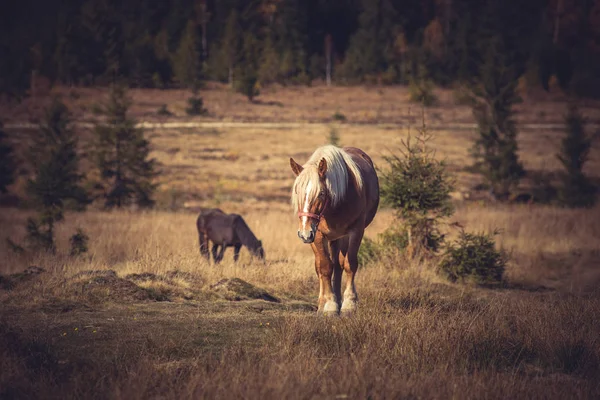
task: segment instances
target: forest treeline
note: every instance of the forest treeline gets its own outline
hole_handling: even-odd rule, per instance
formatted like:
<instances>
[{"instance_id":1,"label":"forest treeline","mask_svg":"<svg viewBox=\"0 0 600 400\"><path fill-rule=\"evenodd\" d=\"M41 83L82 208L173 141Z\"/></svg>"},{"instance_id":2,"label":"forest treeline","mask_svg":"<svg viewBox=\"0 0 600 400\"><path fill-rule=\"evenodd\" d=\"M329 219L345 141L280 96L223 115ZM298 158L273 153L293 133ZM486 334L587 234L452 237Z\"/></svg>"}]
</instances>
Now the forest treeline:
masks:
<instances>
[{"instance_id":1,"label":"forest treeline","mask_svg":"<svg viewBox=\"0 0 600 400\"><path fill-rule=\"evenodd\" d=\"M30 87L32 77L42 76L53 82L70 85L104 85L118 80L132 87L197 87L203 80L244 81L263 85L275 82L286 84L307 84L316 78L342 84L366 83L405 84L417 79L427 79L441 86L476 77L491 43L501 52L517 76L524 77L529 85L547 87L551 81L582 96L600 94L600 0L181 0L155 1L133 0L22 0L3 3L0 10L0 92L22 94Z\"/></svg>"}]
</instances>

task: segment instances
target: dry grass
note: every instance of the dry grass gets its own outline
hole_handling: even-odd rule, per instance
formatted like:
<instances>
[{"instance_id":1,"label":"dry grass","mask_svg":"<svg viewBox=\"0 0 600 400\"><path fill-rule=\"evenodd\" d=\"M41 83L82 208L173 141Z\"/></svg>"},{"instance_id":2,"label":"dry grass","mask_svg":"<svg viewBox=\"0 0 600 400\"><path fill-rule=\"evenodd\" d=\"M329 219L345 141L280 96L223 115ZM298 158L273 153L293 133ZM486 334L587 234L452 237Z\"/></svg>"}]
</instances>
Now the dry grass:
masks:
<instances>
[{"instance_id":1,"label":"dry grass","mask_svg":"<svg viewBox=\"0 0 600 400\"><path fill-rule=\"evenodd\" d=\"M0 398L374 398L598 398L600 365L600 227L600 208L572 211L537 205L495 205L477 201L460 203L452 219L475 231L502 230L497 242L511 254L506 287L494 290L449 284L435 274L435 261L409 262L400 256L366 266L358 272L359 312L351 318L328 319L315 316L318 284L314 271L312 251L295 237L295 220L288 201L293 176L287 163L290 156L302 163L327 138L329 124L287 129L275 126L271 129L238 128L198 131L148 131L156 157L163 167L159 197L161 208L184 204L214 206L240 213L265 247L267 262L255 261L245 249L236 265L229 249L221 266L210 266L198 253L194 212L180 211L70 213L57 230L58 254L12 254L3 237L21 241L28 211L3 208L0 218ZM262 101L281 101L285 107L243 104L235 95L213 87L204 94L209 108L221 103L222 113L246 120L256 111L259 119L299 120L311 115L324 121L338 109L352 120L361 121L360 110L374 111L365 100L382 103L379 118L387 119L406 107L399 88L336 88L332 91L318 87L309 89L286 88L276 93L263 92ZM470 131L437 131L433 146L457 176L458 191L471 192L479 178L463 169L469 162ZM361 146L381 165L386 149L393 149L407 133L378 126L340 125L341 144ZM553 174L559 169L553 156L560 133L525 131L520 134L521 155L527 169ZM254 284L281 300L277 303L258 300L232 301L211 287L220 280L235 277ZM172 97L175 112L188 95L182 92L133 92L135 99L147 101L136 109L140 116ZM68 257L68 238L78 226L91 237L89 252L81 257ZM366 234L372 239L394 222L391 210L381 209ZM588 166L590 175L600 179L600 153L596 143ZM82 105L97 101L98 91L77 90ZM454 113L459 121L463 111L449 107L440 116L444 122ZM41 274L22 274L31 265L45 269Z\"/></svg>"},{"instance_id":2,"label":"dry grass","mask_svg":"<svg viewBox=\"0 0 600 400\"><path fill-rule=\"evenodd\" d=\"M332 122L336 113L343 114L349 123L417 123L419 106L409 101L409 89L403 86L389 86L327 87L316 82L312 87L298 86L271 86L261 89L261 94L255 103L251 103L241 94L232 92L227 86L219 83L209 82L200 93L209 112L208 116L190 117L186 115L187 100L192 94L186 90L132 89L130 93L134 101L133 112L138 119L159 121L166 119L157 115L158 110L164 103L175 116L169 118L192 120L306 122ZM107 88L79 88L57 87L43 97L29 99L18 105L0 103L0 117L9 121L24 121L39 118L42 110L52 95L60 95L79 120L92 118L94 106L108 99ZM517 118L522 123L551 123L562 122L567 96L557 90L550 93L523 93L524 102L517 107L519 114ZM434 89L438 99L437 106L429 108L432 123L473 122L470 108L460 104L454 91L450 89ZM600 121L597 101L584 101L582 112L596 122Z\"/></svg>"},{"instance_id":3,"label":"dry grass","mask_svg":"<svg viewBox=\"0 0 600 400\"><path fill-rule=\"evenodd\" d=\"M193 213L129 212L71 214L58 234L59 248L65 249L68 232L81 225L92 238L89 255L79 258L43 255L32 257L11 255L4 246L0 250L5 274L22 270L28 265L39 265L48 272L15 282L12 290L0 291L0 367L0 386L7 397L38 397L40 393L50 393L52 397L179 398L387 398L410 397L441 398L595 398L600 392L596 378L600 370L598 263L600 259L600 233L596 223L600 210L573 211L534 206L486 207L472 205L459 208L455 218L475 230L504 229L499 242L514 255L507 271L509 287L491 290L447 284L434 274L431 263L408 263L400 258L369 265L358 272L358 288L361 301L359 313L350 319L324 319L314 315L317 290L310 249L295 238L293 216L283 211L249 211L245 218L264 244L268 262L253 261L245 250L236 266L229 251L222 266L209 266L197 252ZM238 277L263 288L280 299L281 303L256 301L229 302L210 288L222 278ZM19 211L2 214L2 223L13 237L19 237L24 215ZM383 210L367 233L372 236L392 221L390 212Z\"/></svg>"}]
</instances>

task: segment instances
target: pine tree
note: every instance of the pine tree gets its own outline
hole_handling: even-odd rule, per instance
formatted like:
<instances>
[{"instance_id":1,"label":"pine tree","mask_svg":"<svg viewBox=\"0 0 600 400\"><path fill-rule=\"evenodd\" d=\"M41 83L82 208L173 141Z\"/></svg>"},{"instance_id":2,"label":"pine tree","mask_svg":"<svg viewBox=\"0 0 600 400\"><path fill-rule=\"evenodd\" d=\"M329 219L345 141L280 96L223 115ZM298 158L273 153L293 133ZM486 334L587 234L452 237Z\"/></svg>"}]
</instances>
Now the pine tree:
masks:
<instances>
[{"instance_id":1,"label":"pine tree","mask_svg":"<svg viewBox=\"0 0 600 400\"><path fill-rule=\"evenodd\" d=\"M173 68L177 81L184 86L192 88L198 86L201 76L201 68L202 70L199 36L197 32L196 24L193 20L189 20L181 39L176 53L173 58Z\"/></svg>"},{"instance_id":2,"label":"pine tree","mask_svg":"<svg viewBox=\"0 0 600 400\"><path fill-rule=\"evenodd\" d=\"M278 16L276 26L276 34L279 39L278 43L281 53L281 58L279 68L280 79L288 82L291 78L304 76L307 70L306 49L306 45L307 39L305 26L307 25L304 0L283 0L278 7Z\"/></svg>"},{"instance_id":3,"label":"pine tree","mask_svg":"<svg viewBox=\"0 0 600 400\"><path fill-rule=\"evenodd\" d=\"M583 168L588 158L590 149L592 144L592 137L585 133L585 128L586 122L576 105L571 105L565 118L566 135L563 139L561 143L560 151L557 156L565 170L561 178L562 183L558 193L560 203L568 207L587 207L592 206L595 202L595 195L596 189L590 180L583 172Z\"/></svg>"},{"instance_id":4,"label":"pine tree","mask_svg":"<svg viewBox=\"0 0 600 400\"><path fill-rule=\"evenodd\" d=\"M395 210L396 216L402 223L400 227L386 233L383 238L385 243L406 243L409 257L438 250L443 241L443 237L437 229L443 218L449 217L454 212L449 194L453 189L453 182L447 174L444 162L435 159L434 152L427 146L432 136L428 133L424 121L416 137L416 145L411 140L410 134L407 140L402 142L404 147L400 155L392 155L384 158L389 168L380 173L381 192L382 200Z\"/></svg>"},{"instance_id":5,"label":"pine tree","mask_svg":"<svg viewBox=\"0 0 600 400\"><path fill-rule=\"evenodd\" d=\"M261 59L258 73L260 84L268 84L274 82L278 79L279 69L279 55L275 47L271 34L268 34L261 54Z\"/></svg>"},{"instance_id":6,"label":"pine tree","mask_svg":"<svg viewBox=\"0 0 600 400\"><path fill-rule=\"evenodd\" d=\"M394 37L395 23L397 12L391 0L362 0L362 12L359 17L359 28L351 38L350 43L343 66L343 73L348 80L362 79L369 75L385 71L388 67L389 61L388 49L392 48L392 42Z\"/></svg>"},{"instance_id":7,"label":"pine tree","mask_svg":"<svg viewBox=\"0 0 600 400\"><path fill-rule=\"evenodd\" d=\"M106 208L120 207L132 204L136 204L141 207L149 207L153 205L152 196L156 186L153 182L153 178L157 175L155 159L149 159L150 143L145 139L143 130L136 127L136 121L126 115L131 104L124 88L119 86L112 86L109 101L103 108L102 114L106 117L106 121L97 123L94 130L95 139L93 152L96 165L99 171L101 180L98 184L104 189L104 204Z\"/></svg>"},{"instance_id":8,"label":"pine tree","mask_svg":"<svg viewBox=\"0 0 600 400\"><path fill-rule=\"evenodd\" d=\"M35 248L55 252L54 233L54 225L64 219L64 210L70 203L77 209L83 209L89 203L87 194L80 184L84 176L79 172L79 158L77 152L77 139L70 126L71 122L69 111L65 105L56 98L47 110L34 144L30 150L29 159L34 171L34 178L29 180L27 190L33 204L39 211L39 215L37 219L30 218L27 223L28 241Z\"/></svg>"},{"instance_id":9,"label":"pine tree","mask_svg":"<svg viewBox=\"0 0 600 400\"><path fill-rule=\"evenodd\" d=\"M6 141L6 135L3 129L3 125L0 121L0 189L0 193L7 193L7 187L14 182L15 165L13 157L13 148Z\"/></svg>"},{"instance_id":10,"label":"pine tree","mask_svg":"<svg viewBox=\"0 0 600 400\"><path fill-rule=\"evenodd\" d=\"M476 159L476 165L490 185L491 193L497 198L506 199L511 191L518 183L525 172L518 158L517 131L516 124L513 118L514 113L513 106L521 101L516 91L518 81L514 66L511 62L501 37L495 36L489 40L486 56L480 68L480 75L472 87L473 103L473 112L478 125L479 137L473 149L473 154Z\"/></svg>"},{"instance_id":11,"label":"pine tree","mask_svg":"<svg viewBox=\"0 0 600 400\"><path fill-rule=\"evenodd\" d=\"M254 101L254 97L260 93L257 88L258 76L258 59L257 55L258 51L258 42L255 36L251 33L247 33L244 37L243 48L243 55L236 69L236 76L235 87L237 91L245 95L250 102Z\"/></svg>"},{"instance_id":12,"label":"pine tree","mask_svg":"<svg viewBox=\"0 0 600 400\"><path fill-rule=\"evenodd\" d=\"M237 10L234 8L229 15L226 23L225 30L223 35L221 47L228 70L228 81L229 85L234 85L234 68L236 68L240 55L240 51L242 40L241 28L239 24L239 16Z\"/></svg>"}]
</instances>

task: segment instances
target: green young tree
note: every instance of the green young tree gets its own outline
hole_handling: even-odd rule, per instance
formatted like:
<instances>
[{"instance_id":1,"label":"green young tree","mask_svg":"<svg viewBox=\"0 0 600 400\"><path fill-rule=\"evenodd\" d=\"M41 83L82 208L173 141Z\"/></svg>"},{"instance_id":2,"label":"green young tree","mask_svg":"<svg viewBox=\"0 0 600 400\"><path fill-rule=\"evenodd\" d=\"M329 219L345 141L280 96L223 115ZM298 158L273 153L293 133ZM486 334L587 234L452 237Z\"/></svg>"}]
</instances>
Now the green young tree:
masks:
<instances>
[{"instance_id":1,"label":"green young tree","mask_svg":"<svg viewBox=\"0 0 600 400\"><path fill-rule=\"evenodd\" d=\"M423 121L423 126L419 129L416 138L416 146L411 140L410 134L407 140L402 142L404 148L399 155L394 154L385 158L388 168L380 173L381 192L382 200L394 209L397 217L402 223L399 227L391 228L400 235L406 237L408 254L411 258L425 252L437 251L444 240L438 229L439 224L453 213L453 209L449 195L453 188L453 182L447 174L444 162L436 159L434 151L426 145L432 139ZM385 238L387 242L403 242L393 238Z\"/></svg>"},{"instance_id":2,"label":"green young tree","mask_svg":"<svg viewBox=\"0 0 600 400\"><path fill-rule=\"evenodd\" d=\"M278 74L280 79L284 82L288 82L294 78L307 79L306 71L307 71L306 47L307 39L307 33L305 29L307 22L306 8L303 0L283 0L278 7L276 26L276 34L279 39L277 44L280 49L281 55Z\"/></svg>"},{"instance_id":3,"label":"green young tree","mask_svg":"<svg viewBox=\"0 0 600 400\"><path fill-rule=\"evenodd\" d=\"M234 86L234 71L240 58L242 38L242 33L239 21L239 16L237 10L234 8L227 19L226 25L221 44L221 49L225 63L226 63L228 71L228 82L230 86Z\"/></svg>"},{"instance_id":4,"label":"green young tree","mask_svg":"<svg viewBox=\"0 0 600 400\"><path fill-rule=\"evenodd\" d=\"M340 136L338 130L334 127L330 127L328 138L328 143L335 146L340 146Z\"/></svg>"},{"instance_id":5,"label":"green young tree","mask_svg":"<svg viewBox=\"0 0 600 400\"><path fill-rule=\"evenodd\" d=\"M87 194L81 185L83 177L79 170L79 158L77 152L77 139L70 126L71 120L67 107L58 99L54 99L46 113L29 155L29 160L33 168L34 177L28 181L27 191L34 206L39 212L38 218L29 218L27 222L27 239L32 248L54 252L56 248L54 240L54 225L64 219L64 211L68 205L80 210L85 208L89 201Z\"/></svg>"},{"instance_id":6,"label":"green young tree","mask_svg":"<svg viewBox=\"0 0 600 400\"><path fill-rule=\"evenodd\" d=\"M427 107L434 105L436 103L437 99L433 91L433 82L430 76L427 66L423 57L417 57L417 61L415 67L416 71L410 74L409 83L409 88L410 100L421 104L422 106Z\"/></svg>"},{"instance_id":7,"label":"green young tree","mask_svg":"<svg viewBox=\"0 0 600 400\"><path fill-rule=\"evenodd\" d=\"M398 13L390 0L362 0L362 11L358 18L359 25L358 29L351 39L342 68L342 72L345 78L351 81L364 79L366 76L385 71L388 67L391 55L388 50L393 48L394 33Z\"/></svg>"},{"instance_id":8,"label":"green young tree","mask_svg":"<svg viewBox=\"0 0 600 400\"><path fill-rule=\"evenodd\" d=\"M235 89L246 96L250 102L254 102L254 97L258 95L259 93L257 86L258 78L258 59L257 55L258 51L258 42L255 36L251 33L247 33L244 38L243 49L243 57L238 64L236 71Z\"/></svg>"},{"instance_id":9,"label":"green young tree","mask_svg":"<svg viewBox=\"0 0 600 400\"><path fill-rule=\"evenodd\" d=\"M480 68L480 75L471 88L473 104L472 110L478 125L479 137L474 146L473 151L477 169L482 173L490 187L492 195L499 199L506 199L524 174L524 169L518 157L517 132L516 124L513 118L514 113L513 106L521 101L516 91L518 81L514 66L509 58L501 37L495 36L490 40L484 60Z\"/></svg>"},{"instance_id":10,"label":"green young tree","mask_svg":"<svg viewBox=\"0 0 600 400\"><path fill-rule=\"evenodd\" d=\"M185 111L189 115L203 115L207 113L207 109L203 105L203 100L199 93L198 89L195 86L192 90L192 97L188 98L187 103L188 101L188 106Z\"/></svg>"},{"instance_id":11,"label":"green young tree","mask_svg":"<svg viewBox=\"0 0 600 400\"><path fill-rule=\"evenodd\" d=\"M3 125L0 121L0 189L0 193L7 193L7 187L14 182L15 164L12 154L13 154L13 148L6 141L7 136L3 130Z\"/></svg>"},{"instance_id":12,"label":"green young tree","mask_svg":"<svg viewBox=\"0 0 600 400\"><path fill-rule=\"evenodd\" d=\"M566 135L562 140L559 152L557 156L564 168L564 172L561 177L561 185L558 192L560 203L568 207L587 207L592 206L595 202L595 195L596 189L590 180L583 172L584 165L588 159L589 153L592 143L592 137L585 132L586 121L579 111L577 105L571 105L565 118Z\"/></svg>"},{"instance_id":13,"label":"green young tree","mask_svg":"<svg viewBox=\"0 0 600 400\"><path fill-rule=\"evenodd\" d=\"M189 20L183 33L176 52L173 58L173 68L176 80L182 85L189 88L197 87L201 78L201 72L202 68L199 36L197 30L196 24L193 20Z\"/></svg>"},{"instance_id":14,"label":"green young tree","mask_svg":"<svg viewBox=\"0 0 600 400\"><path fill-rule=\"evenodd\" d=\"M265 40L262 52L261 54L260 65L258 72L259 80L261 84L267 84L275 82L278 78L279 70L279 64L280 62L279 55L275 47L274 41L270 33Z\"/></svg>"},{"instance_id":15,"label":"green young tree","mask_svg":"<svg viewBox=\"0 0 600 400\"><path fill-rule=\"evenodd\" d=\"M131 103L124 88L119 86L112 86L109 101L102 107L102 113L107 119L103 122L97 123L94 129L94 146L93 150L94 160L100 176L99 185L104 193L104 204L106 208L120 207L135 204L141 207L151 207L154 202L152 198L156 185L152 182L157 173L155 160L149 158L150 148L149 142L145 139L143 130L136 127L136 121L127 115Z\"/></svg>"}]
</instances>

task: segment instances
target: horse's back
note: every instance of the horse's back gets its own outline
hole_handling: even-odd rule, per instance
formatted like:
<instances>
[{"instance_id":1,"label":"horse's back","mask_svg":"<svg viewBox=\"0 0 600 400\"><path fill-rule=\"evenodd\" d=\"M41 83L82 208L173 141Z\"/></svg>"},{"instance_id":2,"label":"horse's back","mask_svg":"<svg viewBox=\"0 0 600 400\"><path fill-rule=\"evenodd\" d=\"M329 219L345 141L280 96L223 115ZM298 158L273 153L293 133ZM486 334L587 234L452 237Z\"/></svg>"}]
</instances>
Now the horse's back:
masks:
<instances>
[{"instance_id":1,"label":"horse's back","mask_svg":"<svg viewBox=\"0 0 600 400\"><path fill-rule=\"evenodd\" d=\"M198 215L197 225L198 231L206 234L209 240L216 244L223 244L224 242L231 243L234 241L234 231L233 227L237 214L227 214L220 209L214 208L216 209L206 209Z\"/></svg>"},{"instance_id":2,"label":"horse's back","mask_svg":"<svg viewBox=\"0 0 600 400\"><path fill-rule=\"evenodd\" d=\"M200 208L196 223L199 232L205 230L209 219L214 215L226 215L221 209L217 208Z\"/></svg>"},{"instance_id":3,"label":"horse's back","mask_svg":"<svg viewBox=\"0 0 600 400\"><path fill-rule=\"evenodd\" d=\"M366 209L367 209L365 222L367 227L373 220L378 208L380 196L379 191L379 183L373 161L363 150L353 147L344 147L343 150L351 156L351 157L357 165L361 173L363 184L363 191L366 201Z\"/></svg>"}]
</instances>

